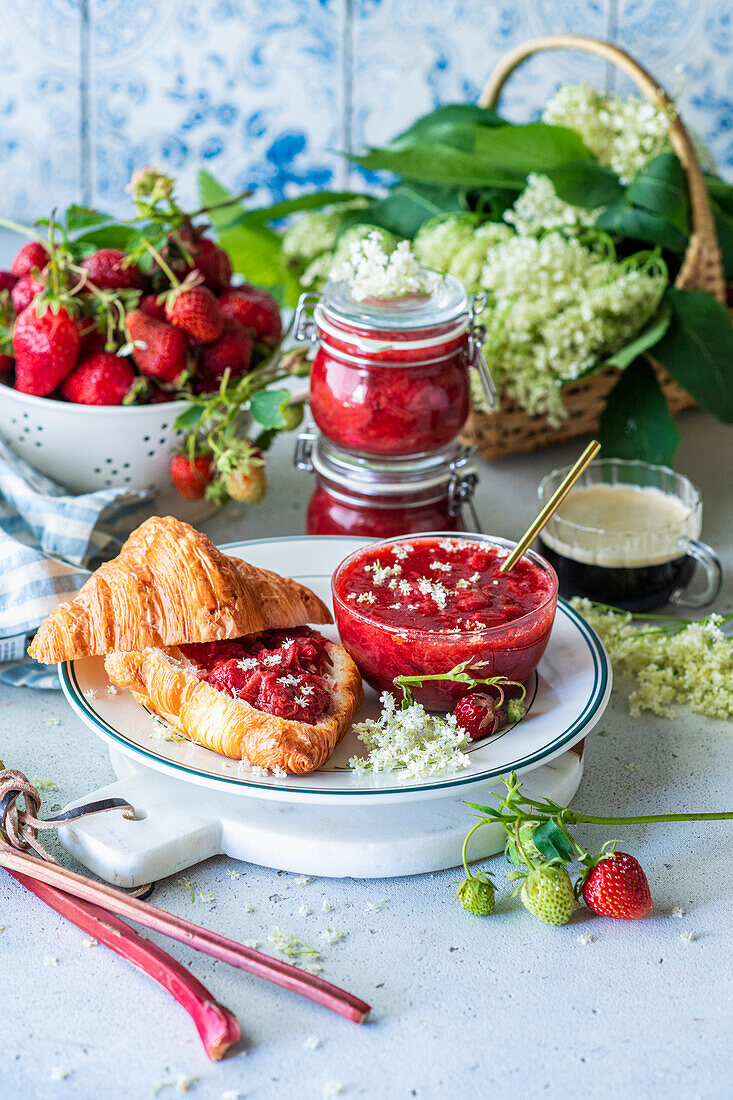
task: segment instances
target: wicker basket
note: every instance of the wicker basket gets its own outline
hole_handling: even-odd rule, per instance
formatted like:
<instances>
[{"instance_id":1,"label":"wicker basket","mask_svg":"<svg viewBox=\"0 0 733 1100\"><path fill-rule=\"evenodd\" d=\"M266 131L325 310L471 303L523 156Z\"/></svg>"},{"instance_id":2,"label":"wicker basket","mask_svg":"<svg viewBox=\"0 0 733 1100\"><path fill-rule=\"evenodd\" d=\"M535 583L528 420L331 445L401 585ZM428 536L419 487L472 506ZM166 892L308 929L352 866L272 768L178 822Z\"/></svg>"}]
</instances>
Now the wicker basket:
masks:
<instances>
[{"instance_id":1,"label":"wicker basket","mask_svg":"<svg viewBox=\"0 0 733 1100\"><path fill-rule=\"evenodd\" d=\"M507 78L525 60L537 52L558 49L572 49L593 53L617 65L654 104L671 115L670 140L687 174L692 222L692 231L685 256L675 284L678 288L704 290L722 302L726 299L721 255L716 236L714 221L700 165L689 135L665 91L650 74L621 49L600 40L577 35L551 35L526 42L508 54L490 77L479 99L480 106L495 107ZM606 367L589 377L563 386L563 399L570 416L558 427L551 427L543 416L531 416L507 396L502 396L500 411L493 413L472 412L464 433L464 441L476 447L483 458L492 459L561 442L596 430L607 397L620 374L616 367ZM694 400L650 357L673 413L694 406Z\"/></svg>"}]
</instances>

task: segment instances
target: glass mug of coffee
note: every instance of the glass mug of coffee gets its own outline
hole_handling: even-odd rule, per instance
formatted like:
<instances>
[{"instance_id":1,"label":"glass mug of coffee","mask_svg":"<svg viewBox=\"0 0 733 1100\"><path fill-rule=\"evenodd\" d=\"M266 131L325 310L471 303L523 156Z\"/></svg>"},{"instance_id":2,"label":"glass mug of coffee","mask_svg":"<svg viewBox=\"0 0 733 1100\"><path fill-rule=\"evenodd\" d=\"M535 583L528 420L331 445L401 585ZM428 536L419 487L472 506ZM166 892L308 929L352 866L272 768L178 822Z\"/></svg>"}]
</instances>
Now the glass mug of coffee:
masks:
<instances>
[{"instance_id":1,"label":"glass mug of coffee","mask_svg":"<svg viewBox=\"0 0 733 1100\"><path fill-rule=\"evenodd\" d=\"M562 597L581 596L632 611L650 611L667 603L700 608L712 602L721 590L722 568L713 549L699 540L703 507L697 490L688 479L666 467L618 459L601 459L592 461L539 536L540 552L556 568ZM570 468L555 469L541 481L538 492L541 504L546 503ZM699 591L688 591L698 569L704 573L704 588Z\"/></svg>"}]
</instances>

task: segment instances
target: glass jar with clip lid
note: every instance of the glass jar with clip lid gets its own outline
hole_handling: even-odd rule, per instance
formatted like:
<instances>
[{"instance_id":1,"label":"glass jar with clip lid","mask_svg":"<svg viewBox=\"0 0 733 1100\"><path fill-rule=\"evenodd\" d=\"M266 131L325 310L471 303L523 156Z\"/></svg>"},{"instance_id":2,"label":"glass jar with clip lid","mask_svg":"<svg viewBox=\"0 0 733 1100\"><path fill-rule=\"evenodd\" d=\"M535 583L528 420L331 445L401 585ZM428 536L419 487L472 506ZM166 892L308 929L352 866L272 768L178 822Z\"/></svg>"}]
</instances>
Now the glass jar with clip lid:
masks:
<instances>
[{"instance_id":1,"label":"glass jar with clip lid","mask_svg":"<svg viewBox=\"0 0 733 1100\"><path fill-rule=\"evenodd\" d=\"M470 449L454 442L427 456L397 460L388 460L357 455L337 447L310 426L298 436L294 457L295 468L314 473L316 484L307 511L307 533L311 535L346 535L383 538L426 531L481 531L473 500L478 477Z\"/></svg>"},{"instance_id":2,"label":"glass jar with clip lid","mask_svg":"<svg viewBox=\"0 0 733 1100\"><path fill-rule=\"evenodd\" d=\"M355 300L347 283L329 280L321 295L303 294L298 304L293 329L296 341L317 343L310 384L310 404L313 417L324 437L337 446L364 455L398 458L430 454L450 444L464 427L470 409L470 369L476 369L490 406L496 403L496 391L481 350L486 331L475 319L485 305L485 296L469 297L459 279L443 275L429 293L396 298Z\"/></svg>"}]
</instances>

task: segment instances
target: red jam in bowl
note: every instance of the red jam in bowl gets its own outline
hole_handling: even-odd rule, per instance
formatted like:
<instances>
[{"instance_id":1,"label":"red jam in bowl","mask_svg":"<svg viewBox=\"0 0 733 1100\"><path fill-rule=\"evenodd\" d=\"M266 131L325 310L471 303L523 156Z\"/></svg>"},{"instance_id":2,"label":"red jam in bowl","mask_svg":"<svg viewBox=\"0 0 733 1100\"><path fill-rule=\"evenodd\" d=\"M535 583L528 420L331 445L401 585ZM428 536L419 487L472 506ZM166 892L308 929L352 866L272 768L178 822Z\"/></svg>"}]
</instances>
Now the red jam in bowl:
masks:
<instances>
[{"instance_id":1,"label":"red jam in bowl","mask_svg":"<svg viewBox=\"0 0 733 1100\"><path fill-rule=\"evenodd\" d=\"M273 630L251 637L208 643L184 644L179 647L184 656L196 666L198 678L231 697L245 701L256 709L284 719L315 724L328 712L332 699L331 688L326 673L331 664L328 654L328 643L322 635L307 628L295 628L288 630Z\"/></svg>"},{"instance_id":2,"label":"red jam in bowl","mask_svg":"<svg viewBox=\"0 0 733 1100\"><path fill-rule=\"evenodd\" d=\"M395 676L442 673L467 660L483 676L501 675L523 682L535 669L547 645L557 606L557 579L553 570L539 555L529 552L505 575L498 569L514 544L494 537L429 535L381 542L357 551L338 566L332 581L335 617L343 644L353 657L366 680L377 690L392 690ZM469 689L459 684L437 681L412 690L416 699L431 709L450 709Z\"/></svg>"}]
</instances>

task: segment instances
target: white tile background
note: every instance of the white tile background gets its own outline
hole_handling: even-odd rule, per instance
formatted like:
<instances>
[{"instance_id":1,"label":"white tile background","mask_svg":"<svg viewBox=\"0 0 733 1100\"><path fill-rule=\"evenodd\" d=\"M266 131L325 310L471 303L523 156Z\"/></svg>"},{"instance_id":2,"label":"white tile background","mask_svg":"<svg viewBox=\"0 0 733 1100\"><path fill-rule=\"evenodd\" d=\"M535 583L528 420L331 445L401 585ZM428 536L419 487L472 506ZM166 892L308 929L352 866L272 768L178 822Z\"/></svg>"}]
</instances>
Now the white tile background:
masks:
<instances>
[{"instance_id":1,"label":"white tile background","mask_svg":"<svg viewBox=\"0 0 733 1100\"><path fill-rule=\"evenodd\" d=\"M677 88L684 68L683 115L706 141L723 172L733 172L733 3L729 0L539 0L89 0L0 0L0 184L2 213L28 219L77 199L121 212L128 208L124 188L134 166L156 161L180 177L183 198L194 201L196 170L202 164L229 186L259 188L265 200L325 184L344 186L351 173L338 151L384 140L417 114L441 102L475 98L493 66L507 49L530 37L561 30L616 40L650 68L669 89ZM580 54L551 53L531 60L510 80L501 106L510 118L531 118L558 82L588 79L600 85L625 85L606 65Z\"/></svg>"}]
</instances>

